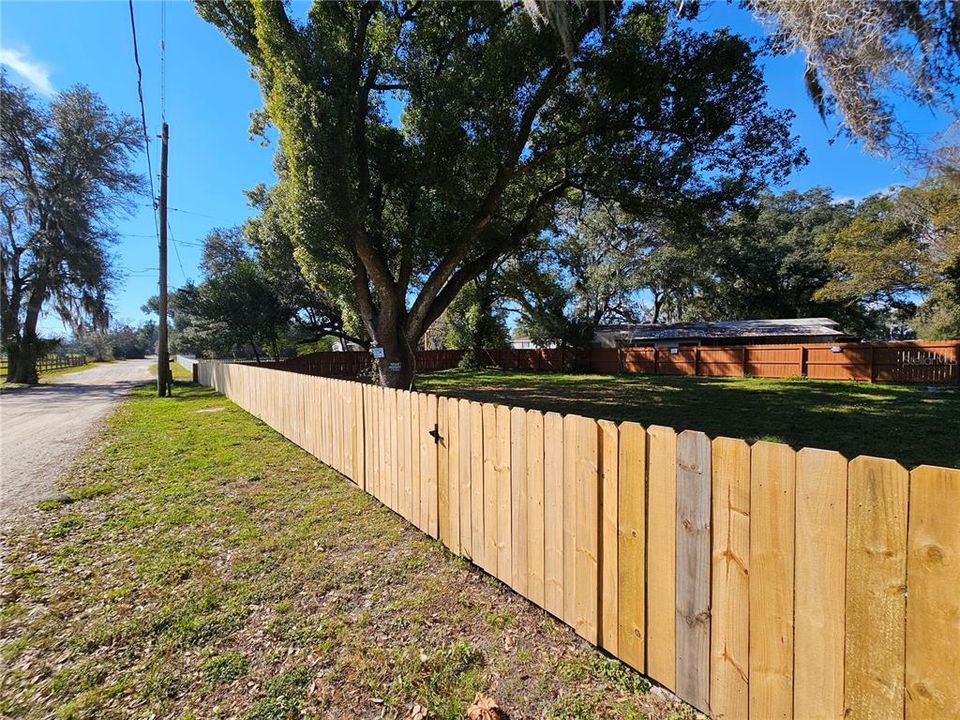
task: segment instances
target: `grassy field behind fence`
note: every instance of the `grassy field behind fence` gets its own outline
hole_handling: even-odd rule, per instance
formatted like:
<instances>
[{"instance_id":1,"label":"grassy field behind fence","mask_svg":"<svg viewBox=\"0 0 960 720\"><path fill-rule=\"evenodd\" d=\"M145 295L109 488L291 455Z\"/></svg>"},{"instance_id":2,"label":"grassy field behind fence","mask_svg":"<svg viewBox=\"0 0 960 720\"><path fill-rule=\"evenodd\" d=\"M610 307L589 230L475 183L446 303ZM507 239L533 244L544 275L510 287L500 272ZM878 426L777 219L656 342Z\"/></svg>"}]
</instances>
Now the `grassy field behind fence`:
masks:
<instances>
[{"instance_id":1,"label":"grassy field behind fence","mask_svg":"<svg viewBox=\"0 0 960 720\"><path fill-rule=\"evenodd\" d=\"M960 515L948 509L960 507L960 470L922 465L909 472L893 460L861 456L849 462L838 453L762 441L755 444L660 426L644 426L395 390L250 366L204 363L198 376L424 530L574 628L577 633L674 691L693 706L719 717L790 718L946 718L960 714L960 685L954 681L960 655Z\"/></svg>"},{"instance_id":2,"label":"grassy field behind fence","mask_svg":"<svg viewBox=\"0 0 960 720\"><path fill-rule=\"evenodd\" d=\"M810 447L837 450L851 458L861 454L894 458L909 468L923 463L960 468L960 389L789 379L664 377L636 375L599 375L454 370L421 375L417 386L426 391L470 399L621 421L655 424L702 431L713 437L722 435L751 441L764 440L789 444L795 448Z\"/></svg>"}]
</instances>

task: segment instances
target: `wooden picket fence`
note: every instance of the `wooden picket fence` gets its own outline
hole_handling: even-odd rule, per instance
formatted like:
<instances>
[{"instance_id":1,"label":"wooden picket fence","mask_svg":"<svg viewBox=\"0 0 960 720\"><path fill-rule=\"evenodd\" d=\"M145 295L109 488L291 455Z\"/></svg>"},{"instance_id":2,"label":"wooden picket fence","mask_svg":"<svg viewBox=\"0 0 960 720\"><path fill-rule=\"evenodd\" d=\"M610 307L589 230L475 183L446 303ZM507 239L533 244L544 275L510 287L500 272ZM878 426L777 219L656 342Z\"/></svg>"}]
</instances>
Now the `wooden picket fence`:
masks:
<instances>
[{"instance_id":1,"label":"wooden picket fence","mask_svg":"<svg viewBox=\"0 0 960 720\"><path fill-rule=\"evenodd\" d=\"M688 703L715 718L787 719L832 718L960 718L960 470L929 466L907 470L892 460L861 456L849 461L837 452L707 436L697 432L541 412L242 365L203 362L197 377L339 472L458 555L467 558L573 628L578 634L671 690Z\"/></svg>"},{"instance_id":2,"label":"wooden picket fence","mask_svg":"<svg viewBox=\"0 0 960 720\"><path fill-rule=\"evenodd\" d=\"M58 369L83 366L89 361L84 354L61 353L55 354L50 354L39 357L36 364L37 370L40 374L47 371ZM7 371L8 363L7 354L0 354L0 375L5 376Z\"/></svg>"}]
</instances>

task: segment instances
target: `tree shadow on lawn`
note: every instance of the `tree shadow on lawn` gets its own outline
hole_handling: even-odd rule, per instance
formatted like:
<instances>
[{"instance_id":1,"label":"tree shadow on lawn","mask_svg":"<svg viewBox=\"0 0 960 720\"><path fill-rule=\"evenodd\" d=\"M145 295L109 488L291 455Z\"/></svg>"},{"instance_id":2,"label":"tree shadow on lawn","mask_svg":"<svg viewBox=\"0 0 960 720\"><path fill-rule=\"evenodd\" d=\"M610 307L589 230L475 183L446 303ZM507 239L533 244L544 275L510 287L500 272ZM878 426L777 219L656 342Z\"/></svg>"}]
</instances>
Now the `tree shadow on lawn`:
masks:
<instances>
[{"instance_id":1,"label":"tree shadow on lawn","mask_svg":"<svg viewBox=\"0 0 960 720\"><path fill-rule=\"evenodd\" d=\"M960 391L945 386L930 393L926 387L811 381L803 379L711 378L674 376L582 375L487 371L477 372L447 371L421 376L420 389L481 401L620 421L629 421L702 431L711 436L737 437L753 442L761 439L787 443L796 448L813 447L840 451L850 459L860 454L895 458L907 467L926 464L960 467Z\"/></svg>"}]
</instances>

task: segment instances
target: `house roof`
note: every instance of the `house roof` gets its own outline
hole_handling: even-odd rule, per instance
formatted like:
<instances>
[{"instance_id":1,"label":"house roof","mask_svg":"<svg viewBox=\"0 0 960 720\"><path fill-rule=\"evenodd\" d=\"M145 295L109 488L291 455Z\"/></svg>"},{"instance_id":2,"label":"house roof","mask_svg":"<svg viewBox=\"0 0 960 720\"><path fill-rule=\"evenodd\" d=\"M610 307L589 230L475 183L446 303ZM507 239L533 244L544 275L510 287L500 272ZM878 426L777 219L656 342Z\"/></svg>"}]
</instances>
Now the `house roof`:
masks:
<instances>
[{"instance_id":1,"label":"house roof","mask_svg":"<svg viewBox=\"0 0 960 720\"><path fill-rule=\"evenodd\" d=\"M779 319L744 320L711 322L693 322L666 324L609 325L598 328L598 332L628 335L632 341L715 338L740 338L780 336L842 336L844 333L837 322L829 318L788 318Z\"/></svg>"}]
</instances>

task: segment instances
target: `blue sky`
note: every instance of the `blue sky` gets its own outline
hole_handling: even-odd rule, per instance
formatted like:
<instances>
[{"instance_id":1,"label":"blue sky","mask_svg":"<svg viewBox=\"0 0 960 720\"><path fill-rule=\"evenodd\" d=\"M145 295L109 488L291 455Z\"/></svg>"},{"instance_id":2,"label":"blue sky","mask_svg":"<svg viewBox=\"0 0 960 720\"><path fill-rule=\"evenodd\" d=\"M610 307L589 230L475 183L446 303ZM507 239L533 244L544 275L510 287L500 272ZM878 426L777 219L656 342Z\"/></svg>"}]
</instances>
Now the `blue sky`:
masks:
<instances>
[{"instance_id":1,"label":"blue sky","mask_svg":"<svg viewBox=\"0 0 960 720\"><path fill-rule=\"evenodd\" d=\"M169 276L171 288L198 277L199 243L211 227L239 225L250 213L243 192L259 182L272 182L272 150L248 138L249 113L260 106L259 90L243 57L211 26L200 19L188 1L166 2L166 119L170 126L169 221L172 242L169 255ZM117 0L101 2L4 2L0 8L0 50L13 79L30 85L42 96L82 82L100 95L111 109L139 115L128 6L126 2ZM845 137L836 138L833 127L825 127L805 94L800 56L764 60L770 105L796 111L794 130L809 153L810 164L792 176L786 187L802 190L818 185L832 186L838 198L859 198L890 186L915 180L897 161L870 157ZM118 266L124 276L111 297L115 319L137 323L145 319L139 308L156 290L157 257L154 218L145 196L137 215L119 223ZM150 136L160 133L160 35L163 3L134 0ZM703 2L699 24L708 28L728 25L744 35L759 36L761 30L748 13L726 2ZM927 134L939 126L926 109L905 109L904 117L911 128ZM54 316L43 319L42 330L49 334L62 334L62 324ZM159 145L152 141L153 169L159 171ZM142 173L147 174L145 158L138 161Z\"/></svg>"}]
</instances>

